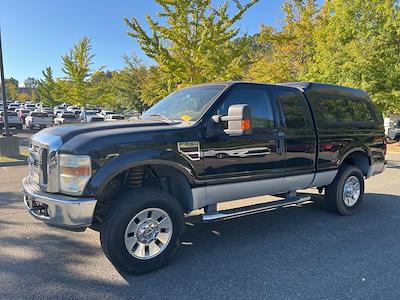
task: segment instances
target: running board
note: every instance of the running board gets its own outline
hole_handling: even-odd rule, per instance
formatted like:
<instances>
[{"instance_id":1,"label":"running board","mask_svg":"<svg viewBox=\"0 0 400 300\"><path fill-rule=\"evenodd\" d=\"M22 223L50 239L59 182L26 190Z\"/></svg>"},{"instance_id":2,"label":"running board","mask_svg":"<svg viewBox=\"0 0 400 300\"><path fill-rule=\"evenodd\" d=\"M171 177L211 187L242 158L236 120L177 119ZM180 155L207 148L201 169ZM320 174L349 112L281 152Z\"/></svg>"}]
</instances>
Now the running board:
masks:
<instances>
[{"instance_id":1,"label":"running board","mask_svg":"<svg viewBox=\"0 0 400 300\"><path fill-rule=\"evenodd\" d=\"M248 206L238 208L212 212L202 215L202 219L204 222L211 221L224 220L250 215L266 212L277 208L284 207L289 205L298 204L310 200L312 196L294 196L296 197L291 197L281 200L274 201L266 203Z\"/></svg>"}]
</instances>

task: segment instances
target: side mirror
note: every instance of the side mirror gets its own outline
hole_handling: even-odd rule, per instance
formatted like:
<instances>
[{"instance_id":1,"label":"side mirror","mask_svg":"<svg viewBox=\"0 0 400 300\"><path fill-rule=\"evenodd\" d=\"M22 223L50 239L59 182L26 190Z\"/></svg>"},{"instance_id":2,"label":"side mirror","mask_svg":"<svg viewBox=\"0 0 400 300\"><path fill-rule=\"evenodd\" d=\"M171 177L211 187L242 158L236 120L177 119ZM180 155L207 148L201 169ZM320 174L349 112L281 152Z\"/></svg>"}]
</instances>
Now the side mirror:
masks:
<instances>
[{"instance_id":1,"label":"side mirror","mask_svg":"<svg viewBox=\"0 0 400 300\"><path fill-rule=\"evenodd\" d=\"M251 119L251 112L250 107L246 104L237 104L235 105L231 105L228 110L228 115L226 116L215 115L211 117L214 121L214 122L218 123L222 121L224 122L228 122L228 129L224 130L225 133L231 136L235 136L250 135L252 134Z\"/></svg>"}]
</instances>

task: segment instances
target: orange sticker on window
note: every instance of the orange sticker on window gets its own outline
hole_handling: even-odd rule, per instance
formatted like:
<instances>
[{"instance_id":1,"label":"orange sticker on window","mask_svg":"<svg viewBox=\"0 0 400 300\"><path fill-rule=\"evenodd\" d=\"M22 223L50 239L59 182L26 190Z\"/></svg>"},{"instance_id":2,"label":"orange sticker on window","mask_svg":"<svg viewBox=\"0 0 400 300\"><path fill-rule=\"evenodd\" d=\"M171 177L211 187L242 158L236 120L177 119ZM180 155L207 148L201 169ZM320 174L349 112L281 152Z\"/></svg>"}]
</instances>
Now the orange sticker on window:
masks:
<instances>
[{"instance_id":1,"label":"orange sticker on window","mask_svg":"<svg viewBox=\"0 0 400 300\"><path fill-rule=\"evenodd\" d=\"M181 119L184 121L188 121L192 120L192 117L188 115L185 115L181 116Z\"/></svg>"}]
</instances>

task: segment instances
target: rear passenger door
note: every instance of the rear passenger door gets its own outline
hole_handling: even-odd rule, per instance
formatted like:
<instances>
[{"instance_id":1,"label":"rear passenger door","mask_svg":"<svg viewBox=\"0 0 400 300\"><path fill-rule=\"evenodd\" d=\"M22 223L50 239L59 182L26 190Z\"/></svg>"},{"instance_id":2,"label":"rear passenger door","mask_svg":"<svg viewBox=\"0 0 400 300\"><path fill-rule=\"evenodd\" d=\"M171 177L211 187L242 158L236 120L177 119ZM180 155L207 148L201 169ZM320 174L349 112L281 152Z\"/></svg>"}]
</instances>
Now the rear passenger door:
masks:
<instances>
[{"instance_id":1,"label":"rear passenger door","mask_svg":"<svg viewBox=\"0 0 400 300\"><path fill-rule=\"evenodd\" d=\"M282 113L282 121L283 129L286 140L285 180L285 184L289 185L292 188L303 188L308 186L312 182L315 169L316 148L317 142L311 113L308 105L304 97L301 92L294 88L282 87L275 87L275 97Z\"/></svg>"}]
</instances>

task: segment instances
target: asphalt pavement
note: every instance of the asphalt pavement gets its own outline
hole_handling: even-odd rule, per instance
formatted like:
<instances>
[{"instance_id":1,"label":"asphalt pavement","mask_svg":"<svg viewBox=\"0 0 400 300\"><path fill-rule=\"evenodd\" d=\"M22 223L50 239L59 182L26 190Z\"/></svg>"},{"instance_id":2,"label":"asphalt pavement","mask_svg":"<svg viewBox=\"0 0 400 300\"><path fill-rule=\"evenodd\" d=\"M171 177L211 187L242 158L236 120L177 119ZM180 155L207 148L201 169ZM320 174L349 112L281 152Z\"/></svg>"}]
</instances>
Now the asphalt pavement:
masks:
<instances>
[{"instance_id":1,"label":"asphalt pavement","mask_svg":"<svg viewBox=\"0 0 400 300\"><path fill-rule=\"evenodd\" d=\"M102 253L97 232L90 230L80 233L65 231L49 227L31 217L23 206L21 191L21 181L26 172L26 167L0 167L0 299L47 299L51 298L96 299L128 298L133 299L212 299L217 298L252 299L346 299L399 299L400 292L400 155L388 157L389 165L385 173L367 180L365 200L359 213L348 217L339 216L326 212L320 203L321 196L314 195L315 203L283 209L233 220L204 224L187 224L183 245L173 261L163 269L140 276L128 276L117 272Z\"/></svg>"}]
</instances>

